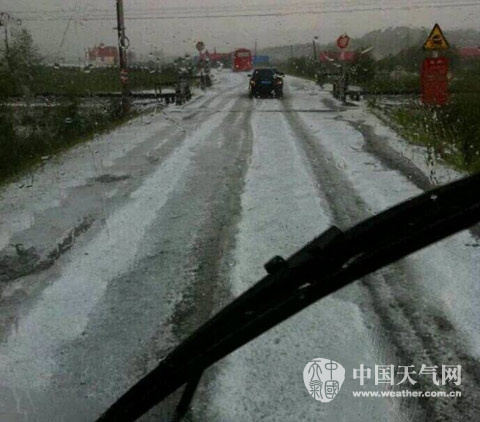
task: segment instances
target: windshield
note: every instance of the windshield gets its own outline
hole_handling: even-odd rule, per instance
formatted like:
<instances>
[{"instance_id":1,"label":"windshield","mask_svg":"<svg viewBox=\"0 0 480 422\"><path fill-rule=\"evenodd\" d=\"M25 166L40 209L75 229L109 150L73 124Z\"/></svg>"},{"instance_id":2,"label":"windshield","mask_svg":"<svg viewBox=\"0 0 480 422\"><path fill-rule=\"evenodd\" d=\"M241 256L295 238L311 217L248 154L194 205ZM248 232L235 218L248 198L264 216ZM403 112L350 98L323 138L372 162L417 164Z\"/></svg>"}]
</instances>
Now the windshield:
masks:
<instances>
[{"instance_id":1,"label":"windshield","mask_svg":"<svg viewBox=\"0 0 480 422\"><path fill-rule=\"evenodd\" d=\"M425 0L398 1L268 0L162 0L2 0L0 16L0 421L93 421L195 331L267 274L264 266L274 255L286 258L332 226L344 231L403 201L478 172L480 168L480 3L475 1ZM475 420L480 411L480 238L480 226L473 226L368 274L308 306L209 367L184 376L199 381L178 420L193 421L452 421ZM186 386L182 386L142 419L148 421L171 421ZM234 324L253 315L246 308L219 327L236 339ZM205 344L182 355L185 365L209 348ZM323 274L338 257L329 256L318 270L319 280ZM263 299L275 309L275 290ZM434 194L431 203L447 206Z\"/></svg>"}]
</instances>

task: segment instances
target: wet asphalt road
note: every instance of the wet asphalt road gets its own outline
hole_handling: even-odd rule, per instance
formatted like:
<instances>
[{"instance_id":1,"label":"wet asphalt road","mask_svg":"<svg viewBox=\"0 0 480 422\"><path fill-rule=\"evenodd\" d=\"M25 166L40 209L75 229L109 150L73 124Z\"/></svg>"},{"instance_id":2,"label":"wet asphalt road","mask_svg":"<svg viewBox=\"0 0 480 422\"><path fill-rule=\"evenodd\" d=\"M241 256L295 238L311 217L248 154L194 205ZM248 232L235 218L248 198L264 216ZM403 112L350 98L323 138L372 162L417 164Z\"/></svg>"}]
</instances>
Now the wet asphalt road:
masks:
<instances>
[{"instance_id":1,"label":"wet asphalt road","mask_svg":"<svg viewBox=\"0 0 480 422\"><path fill-rule=\"evenodd\" d=\"M341 106L327 92L299 79L288 78L285 99L250 100L246 94L246 75L223 72L212 90L186 105L141 118L104 138L52 163L37 176L39 197L34 193L16 199L19 208L24 200L28 223L11 232L9 242L32 248L24 261L9 261L12 278L3 293L0 353L0 420L37 421L91 421L190 332L263 275L262 264L275 254L288 255L334 223L343 229L434 184L428 174L381 139L359 106ZM475 325L480 322L475 300L462 290L478 281L477 250L467 246L476 240L470 232L437 246L431 256L421 253L370 276L315 305L235 353L206 372L187 418L193 421L346 420L465 420L478 413L480 376ZM453 363L463 364L462 400L360 400L344 394L326 407L308 397L301 374L307 361L318 356L341 361L349 373L361 363L410 365ZM145 420L167 420L171 402L154 410ZM66 163L78 173L69 179L50 179ZM454 276L465 282L451 288L451 266L463 269ZM6 203L15 194L5 191L2 212L9 213ZM358 390L358 382L346 381L344 391ZM420 389L427 390L434 386L425 380Z\"/></svg>"}]
</instances>

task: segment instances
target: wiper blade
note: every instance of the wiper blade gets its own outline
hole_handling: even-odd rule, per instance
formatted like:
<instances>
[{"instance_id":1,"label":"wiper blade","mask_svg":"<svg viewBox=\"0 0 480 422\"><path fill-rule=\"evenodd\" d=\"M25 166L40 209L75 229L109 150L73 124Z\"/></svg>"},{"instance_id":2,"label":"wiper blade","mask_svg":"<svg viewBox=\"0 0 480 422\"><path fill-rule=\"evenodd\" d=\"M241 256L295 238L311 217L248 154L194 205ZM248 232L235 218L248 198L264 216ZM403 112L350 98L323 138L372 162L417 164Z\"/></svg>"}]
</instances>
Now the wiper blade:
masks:
<instances>
[{"instance_id":1,"label":"wiper blade","mask_svg":"<svg viewBox=\"0 0 480 422\"><path fill-rule=\"evenodd\" d=\"M192 334L161 361L159 365L124 394L97 421L134 421L184 384L188 383L178 409L178 415L185 412L204 369L281 322L320 299L356 280L420 249L468 227L480 221L480 173L441 187L413 198L370 218L346 231L332 227L287 259L275 257L264 266L269 274L232 302Z\"/></svg>"}]
</instances>

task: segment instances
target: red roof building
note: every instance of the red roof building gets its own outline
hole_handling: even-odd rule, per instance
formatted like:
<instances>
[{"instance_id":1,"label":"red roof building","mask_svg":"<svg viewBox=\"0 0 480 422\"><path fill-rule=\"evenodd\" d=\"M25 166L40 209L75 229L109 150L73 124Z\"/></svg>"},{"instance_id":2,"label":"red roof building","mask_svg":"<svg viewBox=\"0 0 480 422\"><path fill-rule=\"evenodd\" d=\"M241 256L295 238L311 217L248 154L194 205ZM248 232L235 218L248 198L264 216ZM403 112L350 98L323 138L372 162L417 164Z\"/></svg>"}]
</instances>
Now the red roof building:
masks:
<instances>
[{"instance_id":1,"label":"red roof building","mask_svg":"<svg viewBox=\"0 0 480 422\"><path fill-rule=\"evenodd\" d=\"M458 49L458 50L460 58L466 60L476 59L480 59L480 48L478 47L462 47Z\"/></svg>"},{"instance_id":2,"label":"red roof building","mask_svg":"<svg viewBox=\"0 0 480 422\"><path fill-rule=\"evenodd\" d=\"M112 66L117 64L119 56L118 48L113 46L105 46L103 43L98 46L93 47L93 48L88 50L87 54L87 58L88 62L97 66Z\"/></svg>"},{"instance_id":3,"label":"red roof building","mask_svg":"<svg viewBox=\"0 0 480 422\"><path fill-rule=\"evenodd\" d=\"M202 59L208 58L210 62L224 62L228 60L230 60L231 53L217 53L215 48L214 53L210 53L207 49L205 53L201 53L199 58Z\"/></svg>"}]
</instances>

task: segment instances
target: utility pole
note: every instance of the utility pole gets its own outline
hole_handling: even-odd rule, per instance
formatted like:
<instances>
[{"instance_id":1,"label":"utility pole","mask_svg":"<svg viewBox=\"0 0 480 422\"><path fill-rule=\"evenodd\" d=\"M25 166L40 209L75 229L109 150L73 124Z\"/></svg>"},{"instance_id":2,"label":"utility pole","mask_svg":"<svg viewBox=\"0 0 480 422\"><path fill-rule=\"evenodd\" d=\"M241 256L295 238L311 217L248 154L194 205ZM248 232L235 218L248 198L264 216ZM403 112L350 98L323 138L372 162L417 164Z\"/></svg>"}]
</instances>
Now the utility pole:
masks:
<instances>
[{"instance_id":1,"label":"utility pole","mask_svg":"<svg viewBox=\"0 0 480 422\"><path fill-rule=\"evenodd\" d=\"M7 63L9 62L10 54L9 46L9 42L8 31L7 23L6 21L4 25L5 35L5 50Z\"/></svg>"},{"instance_id":2,"label":"utility pole","mask_svg":"<svg viewBox=\"0 0 480 422\"><path fill-rule=\"evenodd\" d=\"M122 109L124 113L128 112L130 108L129 94L127 85L128 79L127 56L127 50L129 46L129 41L125 34L124 9L123 4L123 0L116 0L117 18L118 44L119 42L119 59L120 75L120 79L122 86Z\"/></svg>"},{"instance_id":3,"label":"utility pole","mask_svg":"<svg viewBox=\"0 0 480 422\"><path fill-rule=\"evenodd\" d=\"M314 38L312 42L313 48L313 61L315 62L317 61L316 44L316 40L319 38L316 36L314 36Z\"/></svg>"},{"instance_id":4,"label":"utility pole","mask_svg":"<svg viewBox=\"0 0 480 422\"><path fill-rule=\"evenodd\" d=\"M10 56L9 45L8 28L7 26L11 17L9 14L3 12L1 13L0 14L0 26L4 26L4 31L5 39L4 37L5 45L5 58L10 70L12 70L10 64Z\"/></svg>"},{"instance_id":5,"label":"utility pole","mask_svg":"<svg viewBox=\"0 0 480 422\"><path fill-rule=\"evenodd\" d=\"M10 53L9 36L10 27L8 26L13 23L20 27L22 23L21 19L17 19L13 17L13 16L6 12L0 12L0 27L3 26L4 28L5 55L5 60L11 72L13 72L12 62Z\"/></svg>"}]
</instances>

